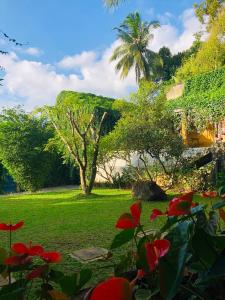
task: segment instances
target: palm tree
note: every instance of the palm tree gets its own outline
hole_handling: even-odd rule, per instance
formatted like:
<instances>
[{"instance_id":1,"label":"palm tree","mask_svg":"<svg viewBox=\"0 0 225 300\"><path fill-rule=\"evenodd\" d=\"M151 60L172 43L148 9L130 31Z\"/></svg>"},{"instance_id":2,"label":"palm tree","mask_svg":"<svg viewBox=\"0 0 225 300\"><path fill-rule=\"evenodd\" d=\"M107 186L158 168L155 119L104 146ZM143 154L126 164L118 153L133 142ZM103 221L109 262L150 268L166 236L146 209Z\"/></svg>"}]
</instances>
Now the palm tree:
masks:
<instances>
[{"instance_id":1,"label":"palm tree","mask_svg":"<svg viewBox=\"0 0 225 300\"><path fill-rule=\"evenodd\" d=\"M118 6L120 3L124 1L125 0L104 0L105 5L109 7L110 8Z\"/></svg>"},{"instance_id":2,"label":"palm tree","mask_svg":"<svg viewBox=\"0 0 225 300\"><path fill-rule=\"evenodd\" d=\"M115 28L117 31L117 36L121 43L114 51L111 57L110 61L118 61L116 65L116 71L121 73L121 78L124 79L128 74L133 67L135 70L136 76L136 80L138 83L142 77L147 80L151 79L159 62L158 55L149 49L148 50L149 41L153 38L152 29L159 27L159 23L155 21L150 23L142 21L140 14L137 12L128 15L124 21L119 27Z\"/></svg>"}]
</instances>

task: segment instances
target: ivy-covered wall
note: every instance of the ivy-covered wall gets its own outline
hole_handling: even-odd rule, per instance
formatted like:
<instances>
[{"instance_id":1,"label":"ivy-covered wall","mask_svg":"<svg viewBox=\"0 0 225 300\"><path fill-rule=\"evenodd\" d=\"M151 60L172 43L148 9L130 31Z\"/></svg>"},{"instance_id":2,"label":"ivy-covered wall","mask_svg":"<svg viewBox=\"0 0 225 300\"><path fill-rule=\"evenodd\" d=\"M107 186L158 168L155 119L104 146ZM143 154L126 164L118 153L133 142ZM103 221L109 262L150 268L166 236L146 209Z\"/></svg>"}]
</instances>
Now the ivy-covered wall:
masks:
<instances>
[{"instance_id":1,"label":"ivy-covered wall","mask_svg":"<svg viewBox=\"0 0 225 300\"><path fill-rule=\"evenodd\" d=\"M218 122L225 117L225 67L224 67L208 73L202 74L189 79L185 82L184 92L183 96L176 99L168 102L168 106L173 110L177 109L181 109L189 114L189 118L193 124L197 127L202 128L206 126L210 123Z\"/></svg>"}]
</instances>

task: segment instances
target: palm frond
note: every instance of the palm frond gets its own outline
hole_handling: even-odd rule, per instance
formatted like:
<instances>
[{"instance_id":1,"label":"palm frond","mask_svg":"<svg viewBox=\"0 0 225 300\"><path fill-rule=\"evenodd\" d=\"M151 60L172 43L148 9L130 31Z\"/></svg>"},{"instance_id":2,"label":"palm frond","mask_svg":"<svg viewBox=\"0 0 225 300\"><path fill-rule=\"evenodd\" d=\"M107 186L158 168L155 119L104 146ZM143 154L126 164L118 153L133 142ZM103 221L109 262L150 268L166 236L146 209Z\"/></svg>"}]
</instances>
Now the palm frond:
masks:
<instances>
[{"instance_id":1,"label":"palm frond","mask_svg":"<svg viewBox=\"0 0 225 300\"><path fill-rule=\"evenodd\" d=\"M110 8L112 8L117 6L121 3L125 1L126 0L103 0L105 5Z\"/></svg>"}]
</instances>

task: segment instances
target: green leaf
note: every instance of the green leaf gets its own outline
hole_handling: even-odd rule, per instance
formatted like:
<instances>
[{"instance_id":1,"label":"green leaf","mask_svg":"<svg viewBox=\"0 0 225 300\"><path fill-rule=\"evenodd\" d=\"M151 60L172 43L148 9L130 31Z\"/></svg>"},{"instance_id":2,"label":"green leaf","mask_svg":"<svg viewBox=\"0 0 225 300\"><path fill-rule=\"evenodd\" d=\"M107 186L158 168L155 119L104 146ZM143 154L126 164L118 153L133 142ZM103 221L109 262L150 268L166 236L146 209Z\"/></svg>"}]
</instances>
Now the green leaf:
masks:
<instances>
[{"instance_id":1,"label":"green leaf","mask_svg":"<svg viewBox=\"0 0 225 300\"><path fill-rule=\"evenodd\" d=\"M110 248L111 250L114 249L115 249L123 245L131 240L134 236L134 230L136 229L126 229L122 231L115 236Z\"/></svg>"},{"instance_id":2,"label":"green leaf","mask_svg":"<svg viewBox=\"0 0 225 300\"><path fill-rule=\"evenodd\" d=\"M26 282L25 280L18 280L10 285L4 286L0 289L0 299L3 300L22 300L24 295Z\"/></svg>"},{"instance_id":3,"label":"green leaf","mask_svg":"<svg viewBox=\"0 0 225 300\"><path fill-rule=\"evenodd\" d=\"M213 204L212 207L214 209L219 209L225 206L225 200L220 200L222 201L219 201Z\"/></svg>"},{"instance_id":4,"label":"green leaf","mask_svg":"<svg viewBox=\"0 0 225 300\"><path fill-rule=\"evenodd\" d=\"M80 272L79 277L79 281L78 286L79 290L91 279L92 275L92 271L89 269L82 269Z\"/></svg>"},{"instance_id":5,"label":"green leaf","mask_svg":"<svg viewBox=\"0 0 225 300\"><path fill-rule=\"evenodd\" d=\"M193 226L193 223L189 221L185 221L176 225L166 237L171 243L171 247L168 253L165 257L161 258L159 264L159 271L160 291L163 297L168 300L173 299L175 295L176 295L183 277L183 272L185 265L191 233L191 230Z\"/></svg>"},{"instance_id":6,"label":"green leaf","mask_svg":"<svg viewBox=\"0 0 225 300\"><path fill-rule=\"evenodd\" d=\"M221 186L218 190L218 193L220 196L225 193L225 186Z\"/></svg>"},{"instance_id":7,"label":"green leaf","mask_svg":"<svg viewBox=\"0 0 225 300\"><path fill-rule=\"evenodd\" d=\"M202 229L197 227L194 235L192 239L192 248L194 253L200 261L204 264L206 268L210 268L214 263L216 260L218 256L225 248L225 236L220 235L222 236L211 235L206 232Z\"/></svg>"},{"instance_id":8,"label":"green leaf","mask_svg":"<svg viewBox=\"0 0 225 300\"><path fill-rule=\"evenodd\" d=\"M78 290L77 282L78 278L78 274L74 273L76 274L74 274L70 276L65 276L60 279L59 283L61 287L62 291L62 292L71 297L75 295Z\"/></svg>"}]
</instances>

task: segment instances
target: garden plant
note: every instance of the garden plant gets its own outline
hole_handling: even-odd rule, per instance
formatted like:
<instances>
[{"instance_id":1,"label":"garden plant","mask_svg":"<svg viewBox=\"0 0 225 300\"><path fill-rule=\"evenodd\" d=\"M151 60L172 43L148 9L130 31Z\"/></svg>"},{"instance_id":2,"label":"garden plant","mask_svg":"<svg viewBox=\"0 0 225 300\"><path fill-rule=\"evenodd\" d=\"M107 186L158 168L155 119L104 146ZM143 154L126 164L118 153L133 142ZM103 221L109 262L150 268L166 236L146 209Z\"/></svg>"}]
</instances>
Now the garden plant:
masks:
<instances>
[{"instance_id":1,"label":"garden plant","mask_svg":"<svg viewBox=\"0 0 225 300\"><path fill-rule=\"evenodd\" d=\"M114 262L114 273L111 277L91 288L84 288L93 275L91 269L83 268L78 272L68 276L53 266L61 260L61 254L57 252L49 252L40 245L18 243L13 243L13 233L23 227L25 222L21 221L16 224L0 223L0 229L6 232L9 236L9 250L0 248L0 274L9 282L0 288L0 299L51 299L55 300L74 299L83 299L96 300L107 299L111 300L152 299L224 299L225 251L225 237L221 222L225 222L225 212L224 187L215 192L206 192L201 195L205 198L210 198L211 205L195 203L193 199L194 193L190 192L172 199L169 203L167 208L164 212L156 208L149 213L149 225L157 218L165 218L165 224L158 230L145 230L141 221L142 206L140 201L136 201L131 205L129 213L125 213L120 216L115 225L119 232L112 241L108 258L111 263L113 259L113 253L122 246L125 252L120 261Z\"/></svg>"}]
</instances>

